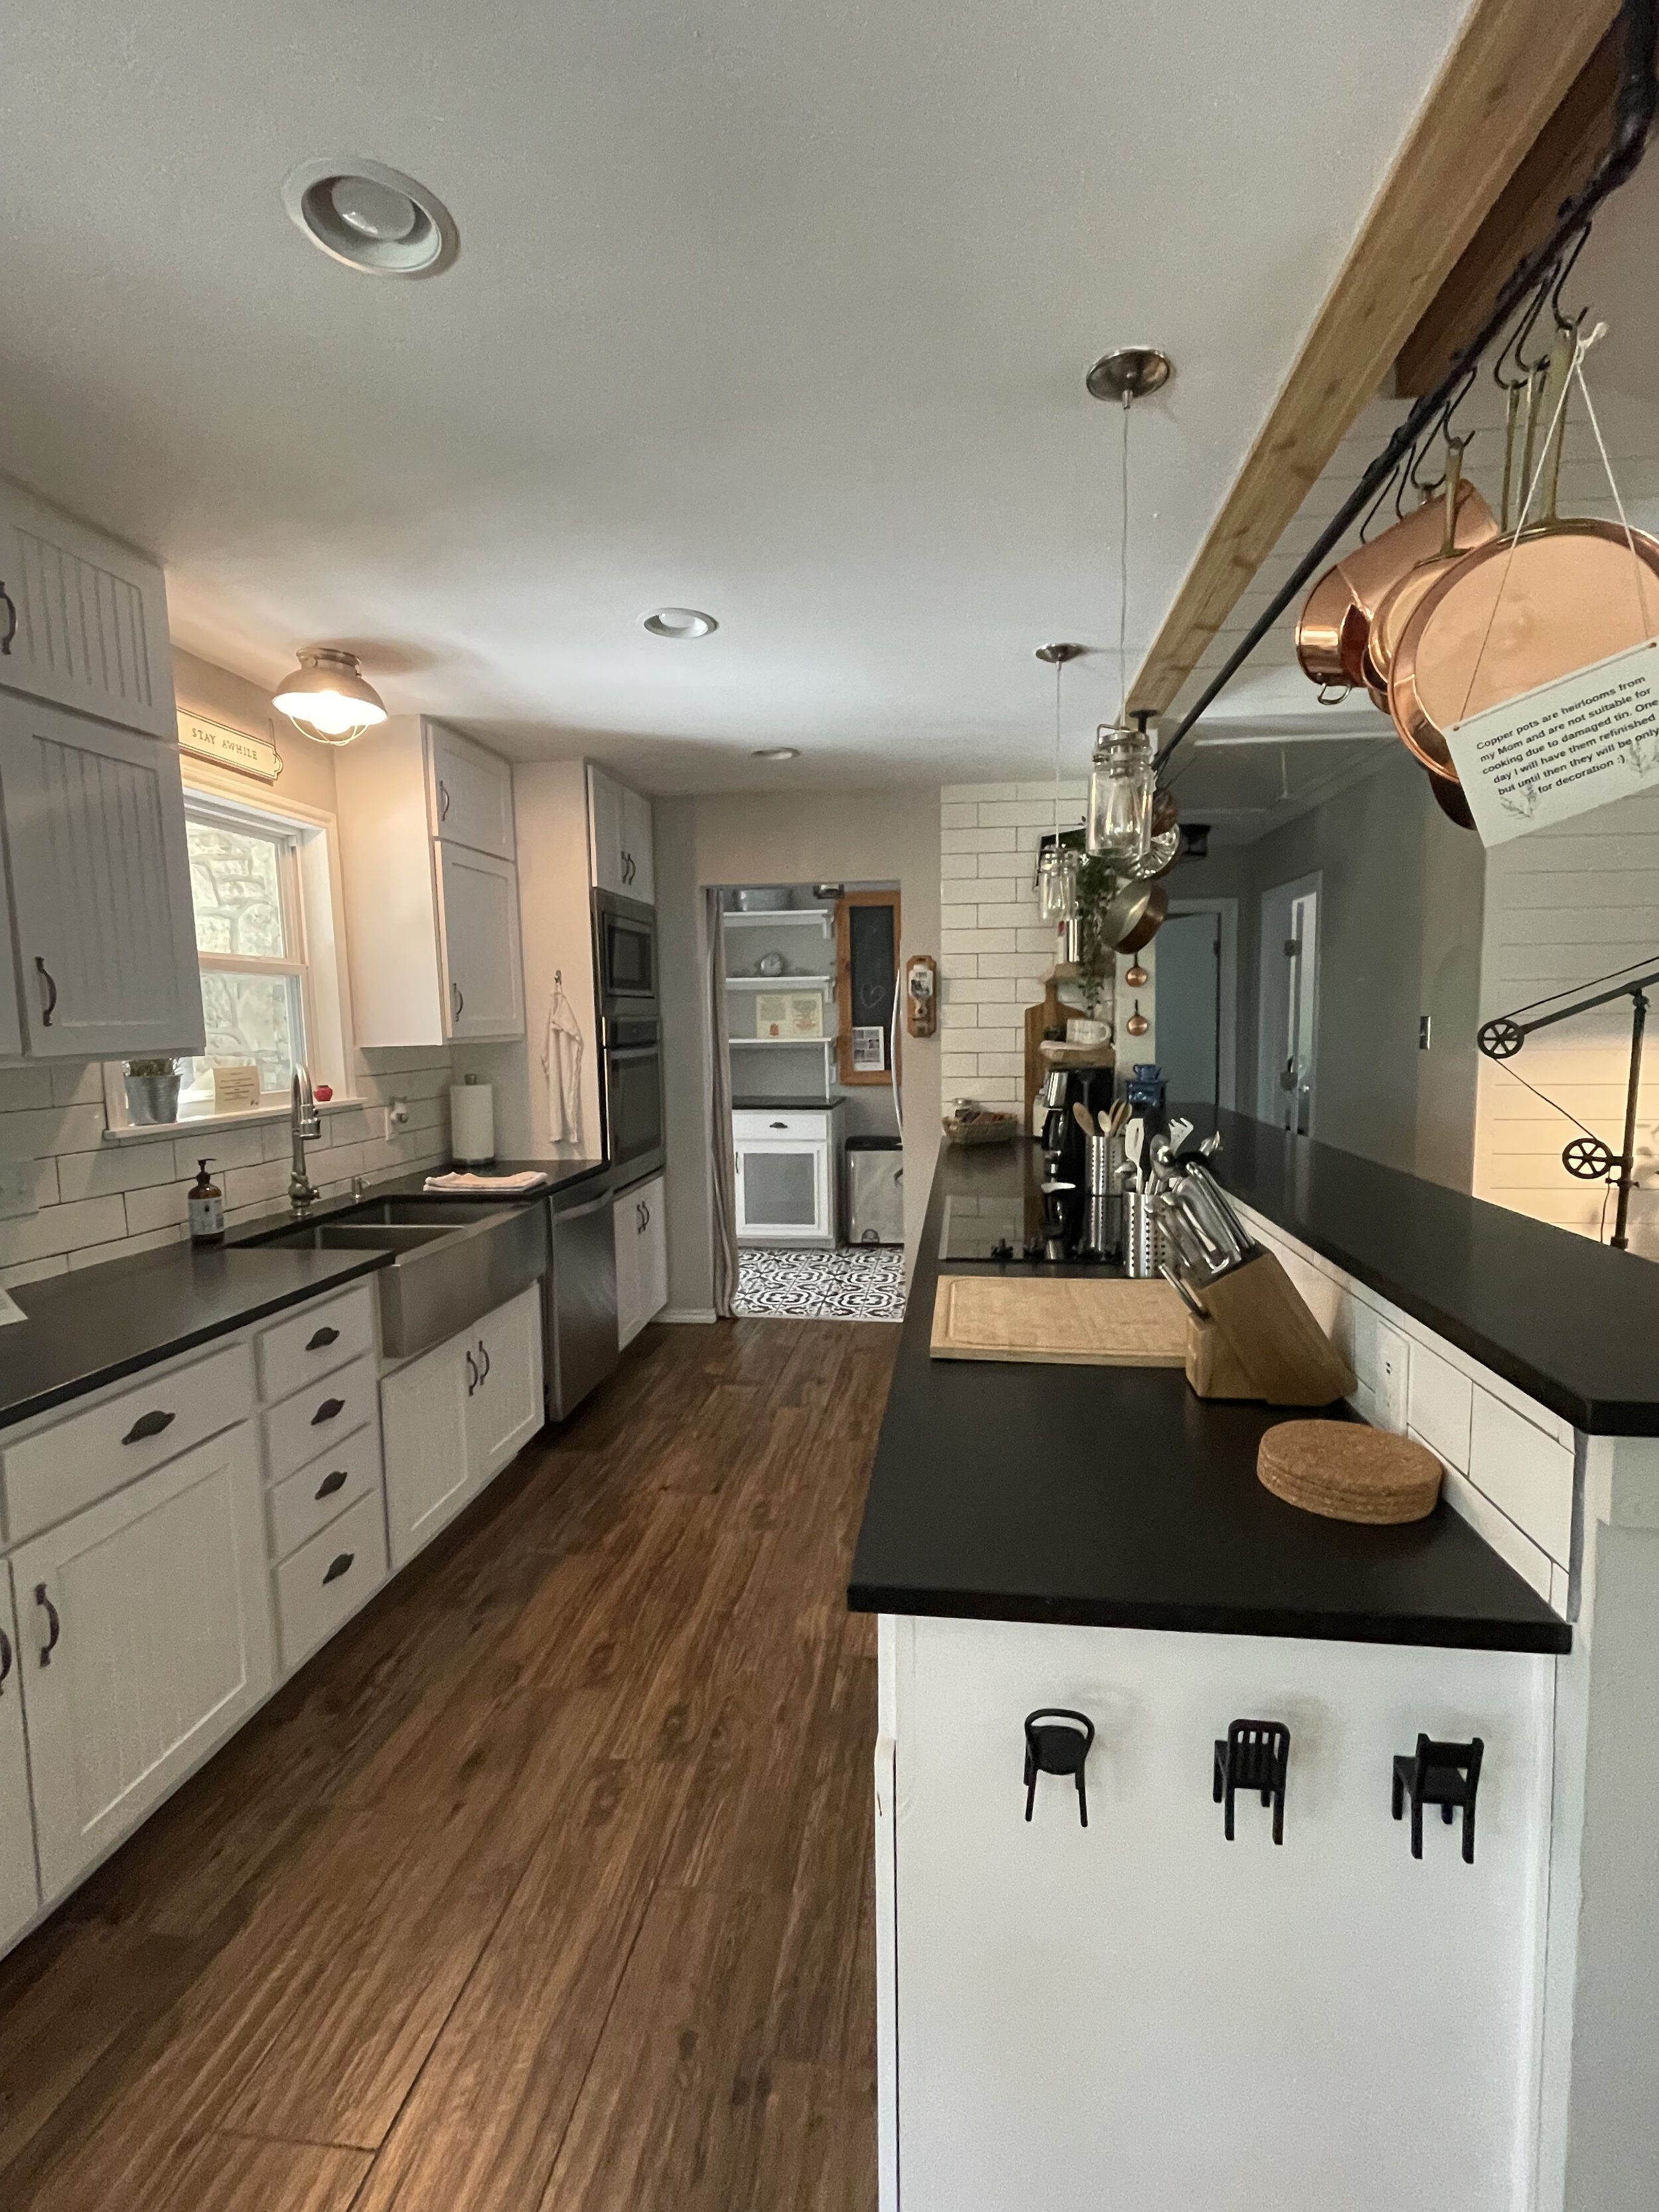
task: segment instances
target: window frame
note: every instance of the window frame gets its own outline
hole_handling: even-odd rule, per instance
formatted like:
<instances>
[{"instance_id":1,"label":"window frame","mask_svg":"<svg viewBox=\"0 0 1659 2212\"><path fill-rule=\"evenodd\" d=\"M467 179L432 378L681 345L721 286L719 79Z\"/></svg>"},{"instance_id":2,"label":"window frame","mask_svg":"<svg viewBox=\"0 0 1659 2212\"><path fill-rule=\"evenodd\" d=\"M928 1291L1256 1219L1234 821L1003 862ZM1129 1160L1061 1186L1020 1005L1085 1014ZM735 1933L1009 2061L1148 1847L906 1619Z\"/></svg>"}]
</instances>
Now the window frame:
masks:
<instances>
[{"instance_id":1,"label":"window frame","mask_svg":"<svg viewBox=\"0 0 1659 2212\"><path fill-rule=\"evenodd\" d=\"M335 815L265 791L252 795L243 777L187 757L182 763L185 815L273 836L284 848L278 866L285 939L292 952L283 960L198 951L198 965L221 971L298 975L301 1032L301 1051L313 1080L331 1086L335 1109L362 1103L350 1075L356 1064ZM123 1060L103 1062L107 1141L141 1141L287 1115L289 1097L262 1092L258 1105L226 1113L191 1113L167 1124L134 1124L127 1109Z\"/></svg>"}]
</instances>

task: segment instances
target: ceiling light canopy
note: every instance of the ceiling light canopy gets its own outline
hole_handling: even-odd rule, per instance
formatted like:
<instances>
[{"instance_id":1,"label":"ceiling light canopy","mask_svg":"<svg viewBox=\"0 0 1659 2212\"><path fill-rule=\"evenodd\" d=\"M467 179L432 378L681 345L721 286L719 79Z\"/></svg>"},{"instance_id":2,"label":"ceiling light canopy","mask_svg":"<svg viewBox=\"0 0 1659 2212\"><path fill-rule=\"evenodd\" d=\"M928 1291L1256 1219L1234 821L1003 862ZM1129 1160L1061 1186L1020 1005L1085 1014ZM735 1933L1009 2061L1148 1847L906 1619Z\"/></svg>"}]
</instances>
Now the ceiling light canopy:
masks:
<instances>
[{"instance_id":1,"label":"ceiling light canopy","mask_svg":"<svg viewBox=\"0 0 1659 2212\"><path fill-rule=\"evenodd\" d=\"M793 746L781 746L773 748L756 749L750 756L759 760L775 761L787 761L799 757L799 749Z\"/></svg>"},{"instance_id":2,"label":"ceiling light canopy","mask_svg":"<svg viewBox=\"0 0 1659 2212\"><path fill-rule=\"evenodd\" d=\"M333 259L367 273L406 276L431 276L449 266L459 252L459 236L453 217L434 194L413 179L374 161L354 156L314 159L298 165L283 182L283 200L292 222Z\"/></svg>"},{"instance_id":3,"label":"ceiling light canopy","mask_svg":"<svg viewBox=\"0 0 1659 2212\"><path fill-rule=\"evenodd\" d=\"M362 677L357 657L342 649L318 647L300 651L297 666L278 688L272 703L307 735L325 744L343 745L387 719L387 710L379 696Z\"/></svg>"},{"instance_id":4,"label":"ceiling light canopy","mask_svg":"<svg viewBox=\"0 0 1659 2212\"><path fill-rule=\"evenodd\" d=\"M672 606L657 609L642 618L642 626L653 635L671 639L689 640L704 637L713 633L719 626L714 617L698 610Z\"/></svg>"}]
</instances>

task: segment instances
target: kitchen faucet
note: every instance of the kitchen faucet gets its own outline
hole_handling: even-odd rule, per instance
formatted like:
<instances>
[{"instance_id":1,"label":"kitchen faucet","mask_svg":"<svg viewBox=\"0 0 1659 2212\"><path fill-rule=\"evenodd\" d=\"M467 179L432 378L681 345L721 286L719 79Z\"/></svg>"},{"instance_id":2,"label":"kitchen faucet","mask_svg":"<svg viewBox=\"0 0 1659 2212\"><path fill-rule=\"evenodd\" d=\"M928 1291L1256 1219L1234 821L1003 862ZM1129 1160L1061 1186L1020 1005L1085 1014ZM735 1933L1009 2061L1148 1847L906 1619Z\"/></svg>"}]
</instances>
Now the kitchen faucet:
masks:
<instances>
[{"instance_id":1,"label":"kitchen faucet","mask_svg":"<svg viewBox=\"0 0 1659 2212\"><path fill-rule=\"evenodd\" d=\"M304 1065L296 1065L293 1076L291 1098L292 1170L287 1192L292 1210L302 1212L317 1200L320 1194L308 1178L305 1151L306 1141L319 1138L321 1125L308 1073Z\"/></svg>"}]
</instances>

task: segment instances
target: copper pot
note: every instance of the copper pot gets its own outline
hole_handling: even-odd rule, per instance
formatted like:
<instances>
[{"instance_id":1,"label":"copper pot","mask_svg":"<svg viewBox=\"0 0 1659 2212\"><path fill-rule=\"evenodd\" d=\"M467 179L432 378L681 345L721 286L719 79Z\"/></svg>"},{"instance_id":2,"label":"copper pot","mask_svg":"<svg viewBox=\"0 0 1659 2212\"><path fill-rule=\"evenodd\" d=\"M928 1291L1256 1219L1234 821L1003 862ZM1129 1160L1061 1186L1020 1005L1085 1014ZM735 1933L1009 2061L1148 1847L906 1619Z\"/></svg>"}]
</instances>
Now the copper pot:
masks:
<instances>
[{"instance_id":1,"label":"copper pot","mask_svg":"<svg viewBox=\"0 0 1659 2212\"><path fill-rule=\"evenodd\" d=\"M1161 881L1131 881L1116 892L1102 914L1101 926L1102 939L1121 954L1134 954L1152 940L1168 915L1169 896Z\"/></svg>"},{"instance_id":2,"label":"copper pot","mask_svg":"<svg viewBox=\"0 0 1659 2212\"><path fill-rule=\"evenodd\" d=\"M1445 503L1432 499L1370 540L1346 554L1313 588L1297 629L1297 656L1304 672L1314 682L1357 687L1368 683L1364 655L1370 629L1380 607L1396 585L1422 562L1439 558L1445 538ZM1496 538L1497 526L1484 499L1474 485L1461 478L1453 494L1456 507L1455 544L1467 550Z\"/></svg>"}]
</instances>

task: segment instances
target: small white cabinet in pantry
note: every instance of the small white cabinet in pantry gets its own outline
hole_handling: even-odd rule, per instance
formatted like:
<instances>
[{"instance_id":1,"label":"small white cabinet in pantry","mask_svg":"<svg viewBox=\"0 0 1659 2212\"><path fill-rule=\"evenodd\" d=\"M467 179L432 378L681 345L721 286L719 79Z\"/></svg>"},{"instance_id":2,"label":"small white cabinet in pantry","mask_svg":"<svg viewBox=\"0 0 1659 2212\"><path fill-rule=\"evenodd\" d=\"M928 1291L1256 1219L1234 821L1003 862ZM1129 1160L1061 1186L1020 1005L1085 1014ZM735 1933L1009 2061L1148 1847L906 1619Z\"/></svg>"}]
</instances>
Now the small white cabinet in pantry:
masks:
<instances>
[{"instance_id":1,"label":"small white cabinet in pantry","mask_svg":"<svg viewBox=\"0 0 1659 2212\"><path fill-rule=\"evenodd\" d=\"M401 1567L496 1474L543 1425L541 1286L537 1284L442 1344L385 1375L380 1386L392 1566Z\"/></svg>"},{"instance_id":2,"label":"small white cabinet in pantry","mask_svg":"<svg viewBox=\"0 0 1659 2212\"><path fill-rule=\"evenodd\" d=\"M588 769L591 853L593 886L646 904L654 904L654 870L651 803L598 768Z\"/></svg>"},{"instance_id":3,"label":"small white cabinet in pantry","mask_svg":"<svg viewBox=\"0 0 1659 2212\"><path fill-rule=\"evenodd\" d=\"M512 823L511 771L507 764L434 722L406 717L394 718L339 752L336 769L343 887L358 1043L369 1048L431 1046L455 1040L506 1041L525 1035L519 889Z\"/></svg>"},{"instance_id":4,"label":"small white cabinet in pantry","mask_svg":"<svg viewBox=\"0 0 1659 2212\"><path fill-rule=\"evenodd\" d=\"M211 1745L230 1733L272 1686L274 1675L257 1440L245 1419L19 1547L9 1561L19 1606L22 1677L43 1899L50 1904L116 1838L149 1811ZM79 1423L65 1424L64 1448L72 1451Z\"/></svg>"},{"instance_id":5,"label":"small white cabinet in pantry","mask_svg":"<svg viewBox=\"0 0 1659 2212\"><path fill-rule=\"evenodd\" d=\"M738 1233L740 1242L785 1245L833 1245L836 1234L834 1116L831 1111L738 1109L732 1115Z\"/></svg>"},{"instance_id":6,"label":"small white cabinet in pantry","mask_svg":"<svg viewBox=\"0 0 1659 2212\"><path fill-rule=\"evenodd\" d=\"M616 1198L613 1212L619 1349L625 1348L666 1304L668 1296L665 1181L660 1174L631 1188Z\"/></svg>"},{"instance_id":7,"label":"small white cabinet in pantry","mask_svg":"<svg viewBox=\"0 0 1659 2212\"><path fill-rule=\"evenodd\" d=\"M21 1654L8 1561L0 1559L0 1949L34 1917L39 1904L33 1821L22 1708Z\"/></svg>"}]
</instances>

